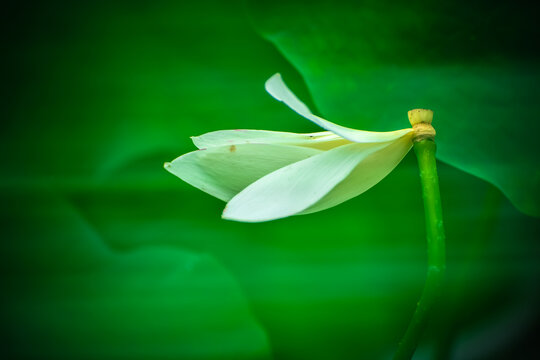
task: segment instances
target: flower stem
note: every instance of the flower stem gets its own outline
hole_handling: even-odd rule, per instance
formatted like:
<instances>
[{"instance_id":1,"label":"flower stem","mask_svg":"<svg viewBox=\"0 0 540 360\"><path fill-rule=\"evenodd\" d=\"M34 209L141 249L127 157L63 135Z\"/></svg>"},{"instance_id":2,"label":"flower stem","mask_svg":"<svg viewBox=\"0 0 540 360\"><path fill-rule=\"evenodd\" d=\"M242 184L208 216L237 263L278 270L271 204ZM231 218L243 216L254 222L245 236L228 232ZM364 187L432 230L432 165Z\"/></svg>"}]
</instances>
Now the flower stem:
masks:
<instances>
[{"instance_id":1,"label":"flower stem","mask_svg":"<svg viewBox=\"0 0 540 360\"><path fill-rule=\"evenodd\" d=\"M402 339L394 356L394 360L411 359L415 351L427 323L429 315L442 289L442 285L445 269L445 237L443 225L442 212L435 156L436 144L432 139L425 139L414 143L414 150L418 159L425 213L426 230L428 253L428 268L426 282L415 312L406 332Z\"/></svg>"}]
</instances>

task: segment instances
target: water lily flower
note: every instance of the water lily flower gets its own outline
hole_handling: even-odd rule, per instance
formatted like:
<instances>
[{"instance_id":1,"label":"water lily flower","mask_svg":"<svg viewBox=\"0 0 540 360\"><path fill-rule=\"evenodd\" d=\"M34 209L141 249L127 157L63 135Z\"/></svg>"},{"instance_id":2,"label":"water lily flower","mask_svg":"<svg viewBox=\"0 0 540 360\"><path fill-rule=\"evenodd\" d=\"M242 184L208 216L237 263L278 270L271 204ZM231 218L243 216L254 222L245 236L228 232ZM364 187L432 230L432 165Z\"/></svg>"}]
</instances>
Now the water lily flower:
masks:
<instances>
[{"instance_id":1,"label":"water lily flower","mask_svg":"<svg viewBox=\"0 0 540 360\"><path fill-rule=\"evenodd\" d=\"M280 74L276 74L265 82L265 89L276 99L284 103L295 112L318 125L327 131L305 134L260 130L228 130L214 131L191 139L199 150L187 153L164 165L167 170L193 186L228 203L222 215L225 219L248 222L268 221L295 215L312 213L332 207L361 194L379 182L394 169L412 147L414 131L410 128L388 132L377 132L357 130L338 125L313 114L291 91L284 83Z\"/></svg>"}]
</instances>

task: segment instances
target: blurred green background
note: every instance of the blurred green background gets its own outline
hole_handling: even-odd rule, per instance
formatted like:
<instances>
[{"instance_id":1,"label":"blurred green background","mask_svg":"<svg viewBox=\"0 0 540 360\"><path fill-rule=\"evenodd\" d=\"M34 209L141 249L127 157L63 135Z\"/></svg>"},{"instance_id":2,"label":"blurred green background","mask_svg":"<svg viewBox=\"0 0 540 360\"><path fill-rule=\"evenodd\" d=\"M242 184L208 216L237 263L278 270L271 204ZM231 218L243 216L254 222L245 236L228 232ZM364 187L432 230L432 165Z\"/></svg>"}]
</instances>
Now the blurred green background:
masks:
<instances>
[{"instance_id":1,"label":"blurred green background","mask_svg":"<svg viewBox=\"0 0 540 360\"><path fill-rule=\"evenodd\" d=\"M532 14L518 2L488 2L436 5L421 0L389 5L380 2L205 1L13 2L4 11L4 76L1 137L2 259L2 351L9 359L389 359L411 317L425 278L426 256L422 202L416 162L412 151L386 179L363 195L328 211L259 224L241 224L219 219L224 204L163 171L162 163L194 149L188 137L219 129L248 128L298 132L320 131L266 94L263 81L278 71L298 96L329 119L358 129L387 130L408 127L406 111L418 106L434 108L439 148L439 174L447 235L448 267L445 292L414 359L528 359L538 357L540 278L539 210L538 91L538 34Z\"/></svg>"}]
</instances>

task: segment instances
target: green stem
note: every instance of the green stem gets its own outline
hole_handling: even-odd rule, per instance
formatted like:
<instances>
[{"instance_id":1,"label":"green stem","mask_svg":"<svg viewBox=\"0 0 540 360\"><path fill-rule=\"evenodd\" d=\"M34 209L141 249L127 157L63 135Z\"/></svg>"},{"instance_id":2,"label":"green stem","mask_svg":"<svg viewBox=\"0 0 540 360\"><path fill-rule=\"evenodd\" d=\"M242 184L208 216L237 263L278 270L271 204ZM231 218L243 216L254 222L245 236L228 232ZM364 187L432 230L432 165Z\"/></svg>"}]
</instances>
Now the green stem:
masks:
<instances>
[{"instance_id":1,"label":"green stem","mask_svg":"<svg viewBox=\"0 0 540 360\"><path fill-rule=\"evenodd\" d=\"M400 343L394 356L394 360L411 359L415 351L427 323L429 315L434 304L442 289L442 285L445 269L445 238L443 224L442 213L435 155L436 146L434 140L426 139L414 143L414 150L418 159L425 213L427 243L428 253L428 268L426 282L415 312L406 332Z\"/></svg>"}]
</instances>

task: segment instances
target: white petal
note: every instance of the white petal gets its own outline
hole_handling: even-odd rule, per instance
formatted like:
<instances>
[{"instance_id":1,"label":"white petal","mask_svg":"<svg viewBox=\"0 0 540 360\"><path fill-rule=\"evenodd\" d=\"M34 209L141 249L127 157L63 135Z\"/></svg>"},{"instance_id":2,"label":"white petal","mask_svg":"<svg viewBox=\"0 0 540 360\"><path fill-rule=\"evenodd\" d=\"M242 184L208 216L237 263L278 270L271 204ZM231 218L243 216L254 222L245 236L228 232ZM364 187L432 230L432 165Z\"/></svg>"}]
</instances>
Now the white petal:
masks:
<instances>
[{"instance_id":1,"label":"white petal","mask_svg":"<svg viewBox=\"0 0 540 360\"><path fill-rule=\"evenodd\" d=\"M227 205L222 216L226 219L249 222L256 222L272 220L298 214L316 204L327 194L346 178L364 160L374 153L392 144L393 142L371 144L355 143L341 146L279 169L254 182L233 198Z\"/></svg>"},{"instance_id":2,"label":"white petal","mask_svg":"<svg viewBox=\"0 0 540 360\"><path fill-rule=\"evenodd\" d=\"M266 91L276 99L283 102L289 107L300 115L310 120L321 127L353 142L364 143L385 142L397 139L412 131L411 128L388 132L375 132L358 130L345 127L335 124L313 114L306 105L299 100L283 81L281 75L277 73L267 80L265 84Z\"/></svg>"},{"instance_id":3,"label":"white petal","mask_svg":"<svg viewBox=\"0 0 540 360\"><path fill-rule=\"evenodd\" d=\"M170 163L165 163L165 169L195 187L226 202L246 187L258 179L280 168L321 153L321 151L313 148L274 144L239 144L208 148L188 153L179 157Z\"/></svg>"},{"instance_id":4,"label":"white petal","mask_svg":"<svg viewBox=\"0 0 540 360\"><path fill-rule=\"evenodd\" d=\"M311 147L323 150L327 150L335 147L349 143L351 142L329 131L306 134L260 130L245 130L224 130L207 133L197 137L192 137L194 144L199 148L206 148L218 146L247 143L282 144Z\"/></svg>"},{"instance_id":5,"label":"white petal","mask_svg":"<svg viewBox=\"0 0 540 360\"><path fill-rule=\"evenodd\" d=\"M402 160L412 147L412 134L409 134L393 142L388 146L381 149L370 155L360 162L352 172L340 183L335 187L318 202L301 213L306 214L323 210L337 205L343 202L359 195L366 191L379 182L391 172Z\"/></svg>"}]
</instances>

